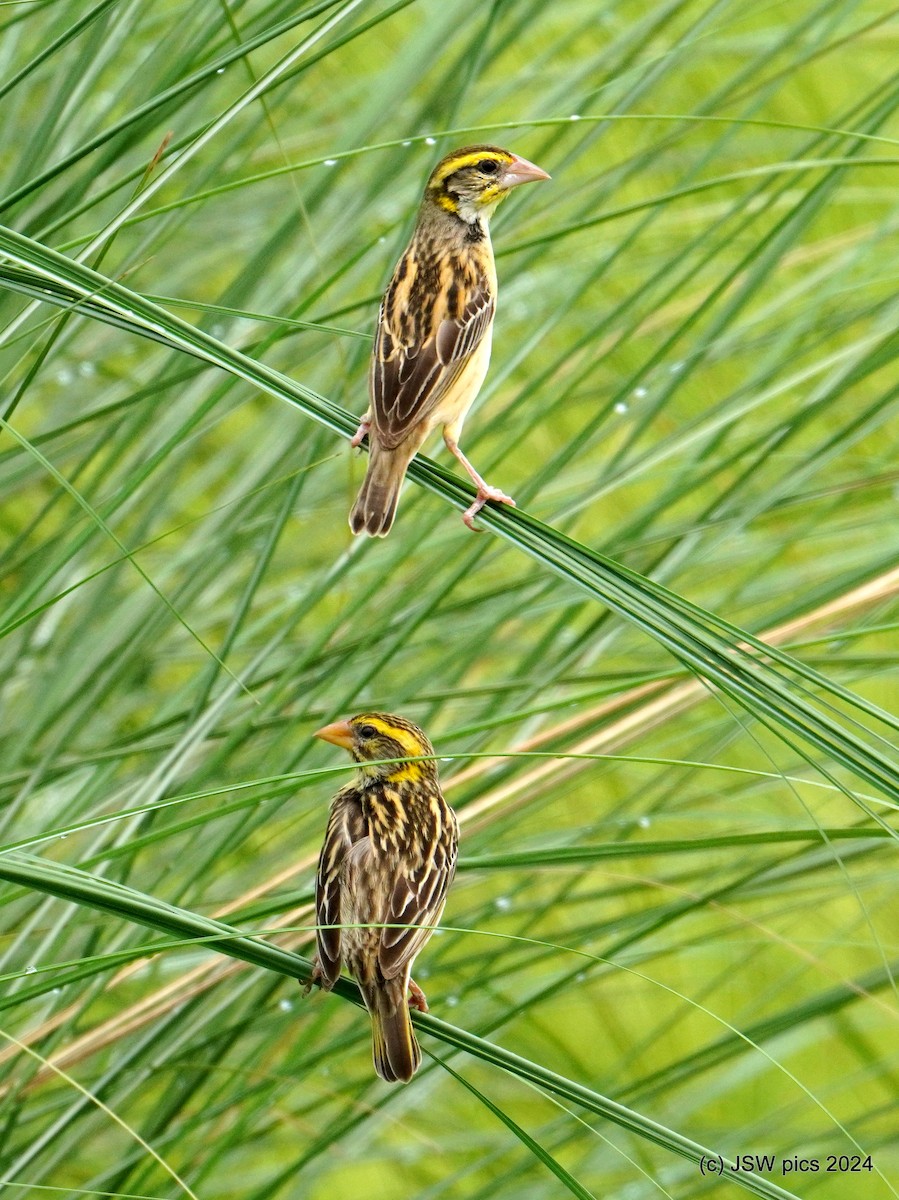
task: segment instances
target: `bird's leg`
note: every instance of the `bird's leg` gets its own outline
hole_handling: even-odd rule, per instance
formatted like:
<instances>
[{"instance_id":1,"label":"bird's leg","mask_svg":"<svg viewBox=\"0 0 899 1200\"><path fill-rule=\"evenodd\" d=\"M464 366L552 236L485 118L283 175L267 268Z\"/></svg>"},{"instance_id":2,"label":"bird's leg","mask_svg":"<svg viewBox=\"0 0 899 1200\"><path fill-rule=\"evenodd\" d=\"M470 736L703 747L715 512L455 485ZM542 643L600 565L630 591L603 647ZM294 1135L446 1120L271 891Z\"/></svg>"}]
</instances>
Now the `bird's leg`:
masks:
<instances>
[{"instance_id":1,"label":"bird's leg","mask_svg":"<svg viewBox=\"0 0 899 1200\"><path fill-rule=\"evenodd\" d=\"M425 1013L429 1011L428 1004L424 992L411 978L408 985L410 994L409 1001L409 1007Z\"/></svg>"},{"instance_id":2,"label":"bird's leg","mask_svg":"<svg viewBox=\"0 0 899 1200\"><path fill-rule=\"evenodd\" d=\"M360 420L359 426L350 443L352 448L357 448L369 433L371 426L371 421L367 416L363 416Z\"/></svg>"},{"instance_id":3,"label":"bird's leg","mask_svg":"<svg viewBox=\"0 0 899 1200\"><path fill-rule=\"evenodd\" d=\"M456 441L444 430L444 441L449 450L465 469L478 489L476 500L463 514L462 519L469 528L475 531L474 518L487 501L492 501L507 504L515 508L515 501L499 489L487 484L461 450Z\"/></svg>"},{"instance_id":4,"label":"bird's leg","mask_svg":"<svg viewBox=\"0 0 899 1200\"><path fill-rule=\"evenodd\" d=\"M314 986L318 985L323 990L330 991L331 986L325 978L320 961L317 956L313 961L313 968L311 977L303 986L303 997L308 996Z\"/></svg>"}]
</instances>

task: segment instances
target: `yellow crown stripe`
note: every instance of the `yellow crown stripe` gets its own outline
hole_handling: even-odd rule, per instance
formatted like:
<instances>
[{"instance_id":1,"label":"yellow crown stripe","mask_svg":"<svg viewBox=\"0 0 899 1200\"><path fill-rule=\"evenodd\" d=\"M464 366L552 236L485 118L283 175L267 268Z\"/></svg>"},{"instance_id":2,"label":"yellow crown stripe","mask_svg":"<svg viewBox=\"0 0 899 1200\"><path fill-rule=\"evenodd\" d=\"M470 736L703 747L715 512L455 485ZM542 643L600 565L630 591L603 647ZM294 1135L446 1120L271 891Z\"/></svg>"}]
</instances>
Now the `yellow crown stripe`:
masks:
<instances>
[{"instance_id":1,"label":"yellow crown stripe","mask_svg":"<svg viewBox=\"0 0 899 1200\"><path fill-rule=\"evenodd\" d=\"M432 186L440 184L450 175L459 170L476 164L487 159L503 163L511 161L509 156L494 152L482 150L478 150L465 154L451 157L438 165L433 174L431 182Z\"/></svg>"},{"instance_id":2,"label":"yellow crown stripe","mask_svg":"<svg viewBox=\"0 0 899 1200\"><path fill-rule=\"evenodd\" d=\"M421 756L423 749L421 743L415 734L404 728L386 721L379 717L366 715L363 719L365 724L370 724L380 732L394 739L401 747L404 752L414 757Z\"/></svg>"}]
</instances>

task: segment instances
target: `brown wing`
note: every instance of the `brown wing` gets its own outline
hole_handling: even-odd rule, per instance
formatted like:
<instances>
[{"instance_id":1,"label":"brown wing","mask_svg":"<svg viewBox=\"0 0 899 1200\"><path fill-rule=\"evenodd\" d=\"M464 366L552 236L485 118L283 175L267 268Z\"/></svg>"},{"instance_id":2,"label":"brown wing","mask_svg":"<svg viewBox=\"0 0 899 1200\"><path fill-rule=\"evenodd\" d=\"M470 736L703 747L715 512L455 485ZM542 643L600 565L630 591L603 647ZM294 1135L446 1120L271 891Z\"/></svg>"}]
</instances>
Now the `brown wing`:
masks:
<instances>
[{"instance_id":1,"label":"brown wing","mask_svg":"<svg viewBox=\"0 0 899 1200\"><path fill-rule=\"evenodd\" d=\"M323 978L332 985L340 975L341 965L341 904L342 870L348 853L353 845L363 835L361 807L353 788L338 793L331 806L325 838L320 855L316 883L316 933L318 956Z\"/></svg>"},{"instance_id":2,"label":"brown wing","mask_svg":"<svg viewBox=\"0 0 899 1200\"><path fill-rule=\"evenodd\" d=\"M388 979L399 976L413 961L431 935L441 916L456 866L458 834L454 813L447 809L447 818L451 823L451 838L438 840L434 853L428 856L426 869L405 873L397 877L384 921L389 927L382 932L378 959L382 974Z\"/></svg>"},{"instance_id":3,"label":"brown wing","mask_svg":"<svg viewBox=\"0 0 899 1200\"><path fill-rule=\"evenodd\" d=\"M401 259L381 305L370 369L370 389L373 419L381 442L386 448L395 448L439 404L492 324L495 310L493 291L486 273L453 280L448 262L425 261L413 245Z\"/></svg>"}]
</instances>

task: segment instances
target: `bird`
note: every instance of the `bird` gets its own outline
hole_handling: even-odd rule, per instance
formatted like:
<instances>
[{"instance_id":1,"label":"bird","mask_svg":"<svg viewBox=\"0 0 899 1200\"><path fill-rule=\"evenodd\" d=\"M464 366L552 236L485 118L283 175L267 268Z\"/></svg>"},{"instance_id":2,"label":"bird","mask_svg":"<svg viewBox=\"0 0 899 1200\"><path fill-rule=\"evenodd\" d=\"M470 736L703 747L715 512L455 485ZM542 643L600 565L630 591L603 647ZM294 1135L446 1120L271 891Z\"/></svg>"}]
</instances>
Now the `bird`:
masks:
<instances>
[{"instance_id":1,"label":"bird","mask_svg":"<svg viewBox=\"0 0 899 1200\"><path fill-rule=\"evenodd\" d=\"M412 965L439 922L455 870L458 842L458 820L441 793L433 747L421 728L400 716L372 711L324 726L314 736L348 750L359 769L355 779L338 791L331 804L317 871L315 900L317 952L307 993L315 983L328 992L337 980L343 964L358 984L372 1023L373 1060L377 1074L387 1082L409 1082L420 1065L421 1051L411 1024L409 1007L428 1012L424 991L411 979Z\"/></svg>"},{"instance_id":2,"label":"bird","mask_svg":"<svg viewBox=\"0 0 899 1200\"><path fill-rule=\"evenodd\" d=\"M497 291L497 280L488 222L498 203L516 186L551 178L543 169L507 150L491 145L471 145L451 152L438 163L427 181L411 240L399 260L381 301L369 371L369 406L350 445L356 447L368 436L370 454L366 476L348 519L353 533L385 537L393 524L401 488L409 463L432 431L442 425L445 444L475 483L478 495L462 519L474 531L474 517L488 500L515 506L511 497L486 483L460 449L458 442L463 421L483 382L489 365Z\"/></svg>"}]
</instances>

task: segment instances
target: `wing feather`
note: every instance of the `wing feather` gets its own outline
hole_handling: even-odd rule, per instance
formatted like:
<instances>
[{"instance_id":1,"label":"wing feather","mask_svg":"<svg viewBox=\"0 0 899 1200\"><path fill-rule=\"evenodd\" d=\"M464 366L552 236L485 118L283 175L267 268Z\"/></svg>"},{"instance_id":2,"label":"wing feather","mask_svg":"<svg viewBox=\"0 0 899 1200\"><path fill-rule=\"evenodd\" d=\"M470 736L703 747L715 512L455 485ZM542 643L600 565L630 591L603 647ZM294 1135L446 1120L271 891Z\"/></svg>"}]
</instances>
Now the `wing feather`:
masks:
<instances>
[{"instance_id":1,"label":"wing feather","mask_svg":"<svg viewBox=\"0 0 899 1200\"><path fill-rule=\"evenodd\" d=\"M441 264L421 259L421 252L413 245L401 259L380 308L369 379L373 418L381 443L387 448L396 448L438 405L451 388L491 326L495 311L494 289L486 272L479 271L462 285L459 279L454 279L448 263Z\"/></svg>"},{"instance_id":2,"label":"wing feather","mask_svg":"<svg viewBox=\"0 0 899 1200\"><path fill-rule=\"evenodd\" d=\"M480 288L469 299L464 309L459 317L445 319L440 323L435 340L438 360L443 364L468 358L474 351L486 333L495 314L495 304L493 298Z\"/></svg>"},{"instance_id":3,"label":"wing feather","mask_svg":"<svg viewBox=\"0 0 899 1200\"><path fill-rule=\"evenodd\" d=\"M320 855L316 880L316 936L319 961L323 977L332 985L340 975L341 965L341 894L343 867L348 854L359 835L353 828L360 818L354 814L354 805L351 795L340 792L336 797L331 807L325 838Z\"/></svg>"},{"instance_id":4,"label":"wing feather","mask_svg":"<svg viewBox=\"0 0 899 1200\"><path fill-rule=\"evenodd\" d=\"M390 926L382 931L379 952L379 966L386 979L397 977L410 966L440 920L448 891L454 875L457 855L457 827L452 813L447 810L446 819L452 822L451 837L446 844L437 831L434 848L421 868L403 873L396 879L384 920Z\"/></svg>"}]
</instances>

